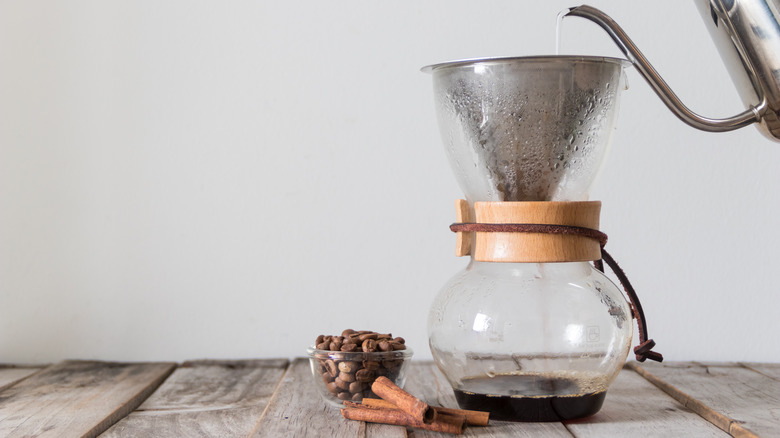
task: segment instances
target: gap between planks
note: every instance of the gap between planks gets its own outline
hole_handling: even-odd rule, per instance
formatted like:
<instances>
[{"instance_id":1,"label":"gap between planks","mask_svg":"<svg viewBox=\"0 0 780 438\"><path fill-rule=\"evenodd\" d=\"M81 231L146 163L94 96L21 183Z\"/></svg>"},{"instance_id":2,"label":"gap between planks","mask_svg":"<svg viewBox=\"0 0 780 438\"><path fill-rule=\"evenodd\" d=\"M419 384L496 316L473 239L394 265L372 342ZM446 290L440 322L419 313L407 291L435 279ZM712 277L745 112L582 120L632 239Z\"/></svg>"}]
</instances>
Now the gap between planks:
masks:
<instances>
[{"instance_id":1,"label":"gap between planks","mask_svg":"<svg viewBox=\"0 0 780 438\"><path fill-rule=\"evenodd\" d=\"M31 377L45 369L49 365L0 365L0 392L22 381Z\"/></svg>"},{"instance_id":2,"label":"gap between planks","mask_svg":"<svg viewBox=\"0 0 780 438\"><path fill-rule=\"evenodd\" d=\"M142 402L168 377L175 367L175 363L125 363L69 360L52 365L16 382L1 391L3 402L0 406L0 436L34 436L38 437L53 436L75 436L94 437L128 414Z\"/></svg>"},{"instance_id":3,"label":"gap between planks","mask_svg":"<svg viewBox=\"0 0 780 438\"><path fill-rule=\"evenodd\" d=\"M176 437L247 436L266 408L289 364L288 359L256 359L252 360L208 360L183 363L140 407L105 432L100 438L137 437Z\"/></svg>"},{"instance_id":4,"label":"gap between planks","mask_svg":"<svg viewBox=\"0 0 780 438\"><path fill-rule=\"evenodd\" d=\"M736 377L740 376L754 380L761 380L757 386L778 387L777 367L768 367L762 372L753 367L738 363L725 363L709 364L697 362L640 365L636 362L631 362L626 365L685 406L732 436L752 438L761 436L764 432L776 430L777 425L771 418L771 412L780 406L777 398L764 400L755 399L755 403L740 403L739 396L743 386L747 390L747 385ZM716 375L711 374L710 369L720 372ZM716 392L717 398L713 396L707 392ZM763 365L754 365L760 369ZM680 370L686 370L684 376ZM732 390L736 384L737 390ZM732 376L725 375L732 372Z\"/></svg>"},{"instance_id":5,"label":"gap between planks","mask_svg":"<svg viewBox=\"0 0 780 438\"><path fill-rule=\"evenodd\" d=\"M250 436L254 437L323 436L344 436L357 437L361 429L361 423L344 419L339 413L338 408L329 405L324 402L314 385L308 358L296 358L287 369L262 415L256 424Z\"/></svg>"}]
</instances>

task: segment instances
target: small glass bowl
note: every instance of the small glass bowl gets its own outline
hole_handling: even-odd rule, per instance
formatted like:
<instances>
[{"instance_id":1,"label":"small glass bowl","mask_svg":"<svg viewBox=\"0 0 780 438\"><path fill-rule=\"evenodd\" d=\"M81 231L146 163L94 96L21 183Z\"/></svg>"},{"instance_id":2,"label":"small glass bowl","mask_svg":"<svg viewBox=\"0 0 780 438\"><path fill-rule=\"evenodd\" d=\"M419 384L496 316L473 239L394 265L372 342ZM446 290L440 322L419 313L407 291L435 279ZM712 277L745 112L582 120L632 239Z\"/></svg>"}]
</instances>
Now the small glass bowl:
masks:
<instances>
[{"instance_id":1,"label":"small glass bowl","mask_svg":"<svg viewBox=\"0 0 780 438\"><path fill-rule=\"evenodd\" d=\"M365 397L379 398L371 391L371 386L376 378L383 375L400 387L404 387L407 368L413 354L411 349L382 352L348 352L320 350L310 346L307 350L314 383L323 399L330 404L337 407L343 407L343 401L352 401L359 402Z\"/></svg>"}]
</instances>

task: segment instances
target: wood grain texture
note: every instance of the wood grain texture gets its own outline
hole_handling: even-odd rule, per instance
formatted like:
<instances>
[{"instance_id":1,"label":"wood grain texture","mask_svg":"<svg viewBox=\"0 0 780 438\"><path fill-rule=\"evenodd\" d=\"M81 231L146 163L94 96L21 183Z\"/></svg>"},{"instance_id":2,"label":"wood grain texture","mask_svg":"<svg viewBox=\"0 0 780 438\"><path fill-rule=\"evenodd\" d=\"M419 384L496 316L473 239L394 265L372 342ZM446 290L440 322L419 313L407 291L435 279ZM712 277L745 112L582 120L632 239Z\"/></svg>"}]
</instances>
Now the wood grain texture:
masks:
<instances>
[{"instance_id":1,"label":"wood grain texture","mask_svg":"<svg viewBox=\"0 0 780 438\"><path fill-rule=\"evenodd\" d=\"M0 367L0 378L6 388L0 390L0 437L96 436L108 428L103 437L132 436L222 436L299 437L318 436L399 438L444 437L448 435L403 427L350 421L341 417L338 409L325 403L317 393L307 359L297 359L291 364L283 360L214 361L185 362L173 373L175 363L123 363L68 361L40 369L33 367ZM467 427L465 436L504 437L562 437L639 436L643 437L694 436L725 436L721 429L737 437L780 436L780 364L692 363L639 364L632 361L608 390L604 408L593 417L562 423L519 423L492 421L488 427ZM457 404L448 382L431 361L411 363L405 389L430 404L455 408Z\"/></svg>"},{"instance_id":2,"label":"wood grain texture","mask_svg":"<svg viewBox=\"0 0 780 438\"><path fill-rule=\"evenodd\" d=\"M411 362L406 384L404 389L431 405L454 408L458 407L452 388L438 368L431 362ZM467 427L462 437L537 437L541 438L554 437L571 437L572 435L562 423L520 423L490 420L488 427ZM424 437L451 437L452 435L437 433L421 430L413 430L413 438Z\"/></svg>"},{"instance_id":3,"label":"wood grain texture","mask_svg":"<svg viewBox=\"0 0 780 438\"><path fill-rule=\"evenodd\" d=\"M456 256L460 257L472 254L471 253L474 236L474 232L456 232ZM456 217L456 223L472 223L473 219L471 213L471 208L466 200L460 199L455 201Z\"/></svg>"},{"instance_id":4,"label":"wood grain texture","mask_svg":"<svg viewBox=\"0 0 780 438\"><path fill-rule=\"evenodd\" d=\"M754 363L742 363L741 365L747 368L751 369L772 379L780 381L780 364Z\"/></svg>"},{"instance_id":5,"label":"wood grain texture","mask_svg":"<svg viewBox=\"0 0 780 438\"><path fill-rule=\"evenodd\" d=\"M21 381L44 368L43 366L22 366L0 365L0 391L15 384L20 381Z\"/></svg>"},{"instance_id":6,"label":"wood grain texture","mask_svg":"<svg viewBox=\"0 0 780 438\"><path fill-rule=\"evenodd\" d=\"M780 381L749 368L736 364L704 364L691 362L685 363L632 365L641 375L697 413L730 434L738 437L777 436L780 429Z\"/></svg>"},{"instance_id":7,"label":"wood grain texture","mask_svg":"<svg viewBox=\"0 0 780 438\"><path fill-rule=\"evenodd\" d=\"M598 241L583 236L559 234L504 232L476 232L473 244L474 259L478 261L495 262L556 262L597 260L601 258L601 249ZM586 201L582 202L474 202L475 223L500 224L537 224L575 226L598 230L601 204L599 201Z\"/></svg>"},{"instance_id":8,"label":"wood grain texture","mask_svg":"<svg viewBox=\"0 0 780 438\"><path fill-rule=\"evenodd\" d=\"M407 428L399 426L369 423L365 425L365 430L358 433L358 437L363 438L363 437L370 438L403 438L414 437L414 434L408 434ZM445 435L451 437L454 435Z\"/></svg>"},{"instance_id":9,"label":"wood grain texture","mask_svg":"<svg viewBox=\"0 0 780 438\"><path fill-rule=\"evenodd\" d=\"M257 437L355 437L364 436L368 428L361 422L347 420L340 415L339 409L325 403L315 388L311 370L308 359L300 358L294 360L284 375L280 384L261 418L255 426L252 436Z\"/></svg>"},{"instance_id":10,"label":"wood grain texture","mask_svg":"<svg viewBox=\"0 0 780 438\"><path fill-rule=\"evenodd\" d=\"M175 363L122 363L83 361L66 361L49 367L32 376L0 392L0 437L95 437L141 404L174 369Z\"/></svg>"},{"instance_id":11,"label":"wood grain texture","mask_svg":"<svg viewBox=\"0 0 780 438\"><path fill-rule=\"evenodd\" d=\"M612 436L629 437L728 437L729 435L694 412L681 404L630 369L624 369L609 388L604 405L598 413L586 419L567 422L566 426L575 436L584 438Z\"/></svg>"},{"instance_id":12,"label":"wood grain texture","mask_svg":"<svg viewBox=\"0 0 780 438\"><path fill-rule=\"evenodd\" d=\"M250 433L265 409L280 381L289 363L285 358L264 360L220 361L199 361L185 362L139 407L104 433L100 437L219 437L246 436Z\"/></svg>"}]
</instances>

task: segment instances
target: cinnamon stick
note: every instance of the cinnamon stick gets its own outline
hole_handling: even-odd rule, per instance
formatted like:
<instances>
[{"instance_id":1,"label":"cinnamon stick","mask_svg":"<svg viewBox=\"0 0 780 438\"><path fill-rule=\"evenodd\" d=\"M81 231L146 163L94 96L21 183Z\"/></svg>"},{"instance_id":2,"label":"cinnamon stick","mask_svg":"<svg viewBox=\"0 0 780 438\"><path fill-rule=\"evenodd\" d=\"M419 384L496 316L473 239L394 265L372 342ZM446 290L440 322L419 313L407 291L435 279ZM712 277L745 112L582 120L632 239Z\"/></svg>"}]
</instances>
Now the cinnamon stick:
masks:
<instances>
[{"instance_id":1,"label":"cinnamon stick","mask_svg":"<svg viewBox=\"0 0 780 438\"><path fill-rule=\"evenodd\" d=\"M466 418L466 424L470 426L487 426L489 419L489 412L457 409L434 406L429 407L438 413L436 414L443 413L447 414L461 415ZM398 409L398 407L392 403L383 399L369 398L364 398L361 403L366 406L389 409Z\"/></svg>"},{"instance_id":2,"label":"cinnamon stick","mask_svg":"<svg viewBox=\"0 0 780 438\"><path fill-rule=\"evenodd\" d=\"M426 423L399 409L376 408L365 406L355 403L346 402L347 407L341 409L342 416L348 419L367 422L406 426L438 432L457 434L461 434L465 427L466 421L464 416L448 414L443 413L432 422Z\"/></svg>"},{"instance_id":3,"label":"cinnamon stick","mask_svg":"<svg viewBox=\"0 0 780 438\"><path fill-rule=\"evenodd\" d=\"M399 409L403 411L422 423L429 423L433 422L436 411L430 409L428 404L406 392L386 377L380 376L373 383L371 389L374 393L383 399L392 403Z\"/></svg>"}]
</instances>

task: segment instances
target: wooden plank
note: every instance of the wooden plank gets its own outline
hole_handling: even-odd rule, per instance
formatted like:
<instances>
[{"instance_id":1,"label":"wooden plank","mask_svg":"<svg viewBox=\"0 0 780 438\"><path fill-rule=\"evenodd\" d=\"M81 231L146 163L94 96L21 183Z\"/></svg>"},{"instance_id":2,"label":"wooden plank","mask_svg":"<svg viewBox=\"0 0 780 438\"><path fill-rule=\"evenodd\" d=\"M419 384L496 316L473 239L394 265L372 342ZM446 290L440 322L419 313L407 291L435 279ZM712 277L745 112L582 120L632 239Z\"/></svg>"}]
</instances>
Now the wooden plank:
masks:
<instances>
[{"instance_id":1,"label":"wooden plank","mask_svg":"<svg viewBox=\"0 0 780 438\"><path fill-rule=\"evenodd\" d=\"M49 367L34 375L0 392L0 437L95 437L138 406L176 368L174 363L144 363L140 364L85 361L66 361Z\"/></svg>"},{"instance_id":2,"label":"wooden plank","mask_svg":"<svg viewBox=\"0 0 780 438\"><path fill-rule=\"evenodd\" d=\"M0 365L0 391L15 384L20 381L41 370L45 367L41 366L24 366L4 365Z\"/></svg>"},{"instance_id":3,"label":"wooden plank","mask_svg":"<svg viewBox=\"0 0 780 438\"><path fill-rule=\"evenodd\" d=\"M776 436L780 427L780 381L774 379L748 368L735 364L704 364L692 363L632 364L633 368L644 377L688 407L730 434L739 437Z\"/></svg>"},{"instance_id":4,"label":"wooden plank","mask_svg":"<svg viewBox=\"0 0 780 438\"><path fill-rule=\"evenodd\" d=\"M567 422L568 429L577 437L602 437L606 436L637 437L728 437L729 435L681 404L630 369L624 369L609 388L604 405L598 413L586 419Z\"/></svg>"},{"instance_id":5,"label":"wooden plank","mask_svg":"<svg viewBox=\"0 0 780 438\"><path fill-rule=\"evenodd\" d=\"M188 437L247 436L262 415L289 363L285 358L264 360L220 361L199 361L185 362L137 409L108 429L101 437Z\"/></svg>"},{"instance_id":6,"label":"wooden plank","mask_svg":"<svg viewBox=\"0 0 780 438\"><path fill-rule=\"evenodd\" d=\"M392 425L369 423L365 423L365 432L357 434L360 437L383 438L407 438L408 436L406 427Z\"/></svg>"},{"instance_id":7,"label":"wooden plank","mask_svg":"<svg viewBox=\"0 0 780 438\"><path fill-rule=\"evenodd\" d=\"M425 401L431 405L458 408L456 399L449 383L439 369L431 361L421 362L411 362L405 387L407 391ZM572 435L563 424L555 422L549 423L521 423L491 420L488 427L467 427L463 436L468 437L478 436L483 437L537 437L541 438L552 437L565 437L570 438ZM414 438L423 437L446 437L450 435L415 429L413 433Z\"/></svg>"},{"instance_id":8,"label":"wooden plank","mask_svg":"<svg viewBox=\"0 0 780 438\"><path fill-rule=\"evenodd\" d=\"M766 376L776 380L780 381L780 364L776 363L771 364L763 363L741 363L741 365L746 367Z\"/></svg>"},{"instance_id":9,"label":"wooden plank","mask_svg":"<svg viewBox=\"0 0 780 438\"><path fill-rule=\"evenodd\" d=\"M308 359L304 358L299 358L294 360L284 375L280 384L262 416L255 426L252 436L257 437L301 437L318 436L327 437L364 436L366 429L364 423L344 419L340 414L339 409L325 403L315 387Z\"/></svg>"}]
</instances>

